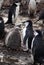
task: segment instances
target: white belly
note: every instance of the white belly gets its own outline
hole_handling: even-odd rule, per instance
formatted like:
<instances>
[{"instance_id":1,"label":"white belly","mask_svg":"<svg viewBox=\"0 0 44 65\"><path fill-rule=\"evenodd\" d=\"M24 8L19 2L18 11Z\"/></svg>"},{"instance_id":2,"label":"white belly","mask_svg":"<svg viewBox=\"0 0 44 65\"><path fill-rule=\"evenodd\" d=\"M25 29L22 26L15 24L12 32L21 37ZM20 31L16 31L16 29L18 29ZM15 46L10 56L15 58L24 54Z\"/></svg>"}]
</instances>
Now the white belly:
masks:
<instances>
[{"instance_id":1,"label":"white belly","mask_svg":"<svg viewBox=\"0 0 44 65\"><path fill-rule=\"evenodd\" d=\"M15 14L15 18L13 13L12 17L12 21L15 25L15 23L18 17L19 13L19 8L21 7L17 6L16 9Z\"/></svg>"},{"instance_id":2,"label":"white belly","mask_svg":"<svg viewBox=\"0 0 44 65\"><path fill-rule=\"evenodd\" d=\"M26 34L26 26L22 31L22 37L24 40L24 38ZM22 50L26 51L28 50L28 40L27 38L26 43L25 49ZM24 46L23 43L22 46Z\"/></svg>"},{"instance_id":3,"label":"white belly","mask_svg":"<svg viewBox=\"0 0 44 65\"><path fill-rule=\"evenodd\" d=\"M24 38L26 33L26 29L25 27L22 31L23 38Z\"/></svg>"},{"instance_id":4,"label":"white belly","mask_svg":"<svg viewBox=\"0 0 44 65\"><path fill-rule=\"evenodd\" d=\"M34 32L34 36L32 40L31 47L31 51L33 47L33 41L34 43L35 38L38 34L35 30Z\"/></svg>"},{"instance_id":5,"label":"white belly","mask_svg":"<svg viewBox=\"0 0 44 65\"><path fill-rule=\"evenodd\" d=\"M15 24L15 18L13 14L12 17L12 23Z\"/></svg>"},{"instance_id":6,"label":"white belly","mask_svg":"<svg viewBox=\"0 0 44 65\"><path fill-rule=\"evenodd\" d=\"M19 4L16 8L15 17L16 20L19 14L20 7Z\"/></svg>"}]
</instances>

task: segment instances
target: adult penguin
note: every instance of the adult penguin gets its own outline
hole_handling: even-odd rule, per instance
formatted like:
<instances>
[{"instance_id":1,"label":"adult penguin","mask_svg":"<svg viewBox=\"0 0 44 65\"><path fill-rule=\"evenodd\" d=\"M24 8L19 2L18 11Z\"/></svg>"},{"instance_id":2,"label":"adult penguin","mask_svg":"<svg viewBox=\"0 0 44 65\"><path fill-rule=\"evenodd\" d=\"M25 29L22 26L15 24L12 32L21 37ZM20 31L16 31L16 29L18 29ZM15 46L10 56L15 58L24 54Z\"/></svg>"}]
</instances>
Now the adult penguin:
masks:
<instances>
[{"instance_id":1,"label":"adult penguin","mask_svg":"<svg viewBox=\"0 0 44 65\"><path fill-rule=\"evenodd\" d=\"M29 16L34 16L35 13L36 15L36 1L34 0L30 0L29 3L28 8L28 12Z\"/></svg>"},{"instance_id":2,"label":"adult penguin","mask_svg":"<svg viewBox=\"0 0 44 65\"><path fill-rule=\"evenodd\" d=\"M13 15L15 19L16 7L18 6L14 3L13 3L9 10L8 15L8 21L4 24L9 24L9 23L13 24L12 19Z\"/></svg>"},{"instance_id":3,"label":"adult penguin","mask_svg":"<svg viewBox=\"0 0 44 65\"><path fill-rule=\"evenodd\" d=\"M23 29L23 35L25 36L23 37L23 44L26 45L26 41L27 41L28 49L31 49L31 43L33 38L33 28L32 28L32 21L30 20L25 21L25 28ZM28 41L27 41L28 40Z\"/></svg>"},{"instance_id":4,"label":"adult penguin","mask_svg":"<svg viewBox=\"0 0 44 65\"><path fill-rule=\"evenodd\" d=\"M37 33L33 35L35 35L32 41L32 43L31 47L32 53L31 57L33 57L33 61L34 61L33 65L36 65L36 63L40 63L40 65L44 62L43 58L44 60L44 42L42 38L42 34L40 30L36 30L36 32L34 33Z\"/></svg>"}]
</instances>

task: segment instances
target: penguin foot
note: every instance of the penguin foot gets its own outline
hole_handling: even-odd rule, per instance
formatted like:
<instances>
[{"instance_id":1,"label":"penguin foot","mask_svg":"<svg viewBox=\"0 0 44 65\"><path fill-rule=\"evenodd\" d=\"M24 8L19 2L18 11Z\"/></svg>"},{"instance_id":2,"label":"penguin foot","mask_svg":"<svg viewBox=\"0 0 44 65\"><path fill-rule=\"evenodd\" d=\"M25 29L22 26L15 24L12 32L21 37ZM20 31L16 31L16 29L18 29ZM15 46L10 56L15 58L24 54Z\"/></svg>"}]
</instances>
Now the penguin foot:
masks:
<instances>
[{"instance_id":1,"label":"penguin foot","mask_svg":"<svg viewBox=\"0 0 44 65\"><path fill-rule=\"evenodd\" d=\"M15 25L15 24L8 22L4 23L6 24L10 24Z\"/></svg>"}]
</instances>

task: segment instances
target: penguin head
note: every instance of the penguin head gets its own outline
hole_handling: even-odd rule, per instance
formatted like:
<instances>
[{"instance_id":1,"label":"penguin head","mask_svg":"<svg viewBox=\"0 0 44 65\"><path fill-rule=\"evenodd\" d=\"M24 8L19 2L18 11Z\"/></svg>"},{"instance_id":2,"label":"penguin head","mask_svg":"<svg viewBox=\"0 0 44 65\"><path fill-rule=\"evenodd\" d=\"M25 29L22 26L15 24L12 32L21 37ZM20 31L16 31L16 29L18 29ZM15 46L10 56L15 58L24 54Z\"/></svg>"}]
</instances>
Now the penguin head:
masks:
<instances>
[{"instance_id":1,"label":"penguin head","mask_svg":"<svg viewBox=\"0 0 44 65\"><path fill-rule=\"evenodd\" d=\"M20 4L20 2L16 3L15 3L18 7Z\"/></svg>"},{"instance_id":2,"label":"penguin head","mask_svg":"<svg viewBox=\"0 0 44 65\"><path fill-rule=\"evenodd\" d=\"M23 22L27 28L28 24L30 26L32 26L32 21L31 20L28 20Z\"/></svg>"},{"instance_id":3,"label":"penguin head","mask_svg":"<svg viewBox=\"0 0 44 65\"><path fill-rule=\"evenodd\" d=\"M21 2L21 0L13 0L13 2L17 3Z\"/></svg>"},{"instance_id":4,"label":"penguin head","mask_svg":"<svg viewBox=\"0 0 44 65\"><path fill-rule=\"evenodd\" d=\"M13 1L13 5L11 6L17 7L17 6Z\"/></svg>"},{"instance_id":5,"label":"penguin head","mask_svg":"<svg viewBox=\"0 0 44 65\"><path fill-rule=\"evenodd\" d=\"M25 21L29 24L27 26L33 27L32 26L32 21L30 20Z\"/></svg>"},{"instance_id":6,"label":"penguin head","mask_svg":"<svg viewBox=\"0 0 44 65\"><path fill-rule=\"evenodd\" d=\"M42 32L40 30L36 30L36 31L40 37L41 35L42 37Z\"/></svg>"},{"instance_id":7,"label":"penguin head","mask_svg":"<svg viewBox=\"0 0 44 65\"><path fill-rule=\"evenodd\" d=\"M34 34L35 38L38 34L38 33L35 29Z\"/></svg>"}]
</instances>

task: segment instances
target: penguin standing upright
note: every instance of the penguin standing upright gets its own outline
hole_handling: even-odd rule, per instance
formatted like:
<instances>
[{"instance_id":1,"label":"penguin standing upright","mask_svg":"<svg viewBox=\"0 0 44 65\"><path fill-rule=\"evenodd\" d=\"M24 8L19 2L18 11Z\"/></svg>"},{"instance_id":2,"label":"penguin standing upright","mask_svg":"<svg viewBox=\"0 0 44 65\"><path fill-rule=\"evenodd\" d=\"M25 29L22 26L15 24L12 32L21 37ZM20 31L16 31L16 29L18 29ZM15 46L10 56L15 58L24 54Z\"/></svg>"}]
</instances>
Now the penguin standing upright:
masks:
<instances>
[{"instance_id":1,"label":"penguin standing upright","mask_svg":"<svg viewBox=\"0 0 44 65\"><path fill-rule=\"evenodd\" d=\"M32 15L36 14L36 1L34 0L30 0L29 3L28 8L28 12L29 16L34 16Z\"/></svg>"},{"instance_id":2,"label":"penguin standing upright","mask_svg":"<svg viewBox=\"0 0 44 65\"><path fill-rule=\"evenodd\" d=\"M12 16L14 15L15 18L15 13L17 5L14 3L13 3L9 10L8 15L8 21L4 24L9 24L9 23L13 24L12 21Z\"/></svg>"},{"instance_id":3,"label":"penguin standing upright","mask_svg":"<svg viewBox=\"0 0 44 65\"><path fill-rule=\"evenodd\" d=\"M26 45L26 41L27 42L28 48L29 49L31 49L31 44L33 37L33 33L32 22L31 20L27 20L26 22L25 20L25 28L23 30L23 44ZM28 40L29 41L27 41L27 40Z\"/></svg>"},{"instance_id":4,"label":"penguin standing upright","mask_svg":"<svg viewBox=\"0 0 44 65\"><path fill-rule=\"evenodd\" d=\"M36 63L40 63L40 65L41 65L42 62L44 62L43 58L44 60L44 42L42 38L42 32L40 30L36 30L36 34L34 34L35 36L33 38L31 47L33 59L34 61L33 65L36 65Z\"/></svg>"}]
</instances>

